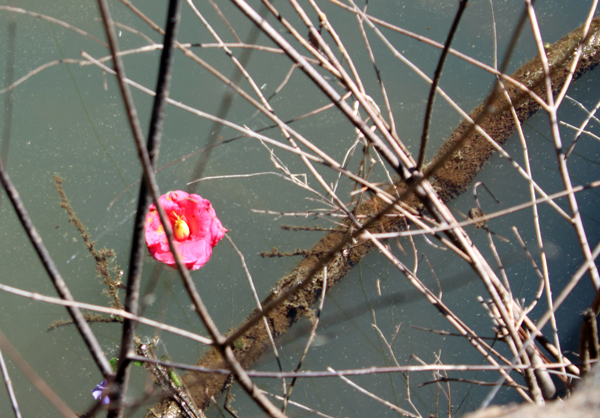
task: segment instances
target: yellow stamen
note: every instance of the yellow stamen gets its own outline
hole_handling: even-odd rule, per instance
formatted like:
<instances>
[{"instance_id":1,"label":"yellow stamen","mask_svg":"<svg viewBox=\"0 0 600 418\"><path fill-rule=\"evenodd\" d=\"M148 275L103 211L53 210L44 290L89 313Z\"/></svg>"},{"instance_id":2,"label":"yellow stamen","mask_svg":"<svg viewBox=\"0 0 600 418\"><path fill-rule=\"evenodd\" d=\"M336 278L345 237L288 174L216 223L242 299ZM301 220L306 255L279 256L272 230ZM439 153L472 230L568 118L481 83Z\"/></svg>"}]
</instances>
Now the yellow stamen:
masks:
<instances>
[{"instance_id":1,"label":"yellow stamen","mask_svg":"<svg viewBox=\"0 0 600 418\"><path fill-rule=\"evenodd\" d=\"M175 218L175 222L173 230L175 239L179 241L186 239L190 234L190 230L188 225L182 217L178 215L173 211Z\"/></svg>"}]
</instances>

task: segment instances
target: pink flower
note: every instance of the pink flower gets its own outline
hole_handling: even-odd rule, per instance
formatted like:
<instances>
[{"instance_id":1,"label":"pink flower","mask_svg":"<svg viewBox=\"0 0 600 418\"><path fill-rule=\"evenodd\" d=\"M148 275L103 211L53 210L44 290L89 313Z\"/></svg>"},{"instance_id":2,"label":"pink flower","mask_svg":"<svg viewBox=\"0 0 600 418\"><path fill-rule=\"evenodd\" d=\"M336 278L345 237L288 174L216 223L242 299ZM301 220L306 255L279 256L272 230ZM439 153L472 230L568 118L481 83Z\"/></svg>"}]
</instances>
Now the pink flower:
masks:
<instances>
[{"instance_id":1,"label":"pink flower","mask_svg":"<svg viewBox=\"0 0 600 418\"><path fill-rule=\"evenodd\" d=\"M175 246L182 261L188 269L193 270L201 268L209 260L212 253L212 249L224 236L227 231L218 219L210 201L195 194L191 194L178 190L162 195L159 199L160 204L164 209L171 223L175 239ZM146 219L145 239L150 253L154 258L170 266L175 266L174 257L170 251L165 232L161 224L155 204L151 204Z\"/></svg>"}]
</instances>

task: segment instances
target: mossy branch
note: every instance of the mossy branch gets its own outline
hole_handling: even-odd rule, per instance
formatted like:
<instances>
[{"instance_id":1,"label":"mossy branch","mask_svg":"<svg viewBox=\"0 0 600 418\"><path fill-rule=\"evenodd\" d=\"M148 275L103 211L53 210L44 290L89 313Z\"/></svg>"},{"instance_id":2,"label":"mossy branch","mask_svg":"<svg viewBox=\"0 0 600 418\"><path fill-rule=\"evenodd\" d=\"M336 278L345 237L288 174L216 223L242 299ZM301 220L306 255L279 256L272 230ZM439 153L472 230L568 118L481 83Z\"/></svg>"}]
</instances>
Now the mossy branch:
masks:
<instances>
[{"instance_id":1,"label":"mossy branch","mask_svg":"<svg viewBox=\"0 0 600 418\"><path fill-rule=\"evenodd\" d=\"M56 188L61 198L60 206L68 213L69 217L68 222L76 227L80 234L88 251L93 256L98 274L103 280L107 288L104 293L112 299L111 306L116 309L123 309L118 291L122 285L120 280L119 269L118 265L111 266L111 259L116 256L114 250L105 248L97 250L94 242L83 224L78 218L67 197L62 184L66 179L54 174L53 178ZM111 271L115 275L115 279L111 275Z\"/></svg>"}]
</instances>

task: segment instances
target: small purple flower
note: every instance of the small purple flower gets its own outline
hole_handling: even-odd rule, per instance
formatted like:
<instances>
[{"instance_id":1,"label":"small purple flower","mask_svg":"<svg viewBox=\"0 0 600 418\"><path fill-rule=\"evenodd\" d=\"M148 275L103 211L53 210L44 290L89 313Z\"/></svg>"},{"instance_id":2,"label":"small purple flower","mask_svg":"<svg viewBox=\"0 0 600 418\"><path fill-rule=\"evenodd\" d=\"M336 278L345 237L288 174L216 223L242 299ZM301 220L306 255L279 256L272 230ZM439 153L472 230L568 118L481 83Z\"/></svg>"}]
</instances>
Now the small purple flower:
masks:
<instances>
[{"instance_id":1,"label":"small purple flower","mask_svg":"<svg viewBox=\"0 0 600 418\"><path fill-rule=\"evenodd\" d=\"M108 387L106 380L103 380L101 383L92 390L92 394L94 398L95 399L99 399L102 395L103 393ZM104 396L102 399L102 403L105 404L109 404L110 400L108 396Z\"/></svg>"}]
</instances>

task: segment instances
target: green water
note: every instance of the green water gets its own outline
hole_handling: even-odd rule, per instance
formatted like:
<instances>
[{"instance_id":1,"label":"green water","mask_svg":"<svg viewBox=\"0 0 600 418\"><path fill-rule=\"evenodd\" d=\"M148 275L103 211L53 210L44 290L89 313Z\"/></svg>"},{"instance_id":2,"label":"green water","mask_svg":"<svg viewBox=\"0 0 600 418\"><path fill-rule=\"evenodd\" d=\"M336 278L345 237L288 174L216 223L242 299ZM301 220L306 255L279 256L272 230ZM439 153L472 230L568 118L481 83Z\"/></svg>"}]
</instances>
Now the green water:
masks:
<instances>
[{"instance_id":1,"label":"green water","mask_svg":"<svg viewBox=\"0 0 600 418\"><path fill-rule=\"evenodd\" d=\"M108 302L92 259L60 204L51 176L58 174L66 179L64 187L73 207L99 247L114 248L118 264L126 271L141 170L115 79L108 74L105 88L101 69L61 63L43 71L13 89L14 111L7 171L75 299L105 306ZM480 355L462 339L410 329L410 325L453 331L448 322L412 290L406 280L380 253L367 256L327 298L320 338L306 360L305 370L341 369L393 365L390 355L372 326L373 320L390 341L401 323L393 348L399 364L416 364L413 354L432 364L438 354L444 364L480 363ZM296 259L261 259L256 253L276 247L283 251L312 247L320 233L281 231L280 224L314 224L313 219L289 219L254 213L251 209L296 212L322 207L307 199L313 195L273 175L202 181L196 192L211 200L219 217L244 256L261 299L274 283L296 265ZM91 389L103 379L73 326L45 333L46 327L56 319L67 318L65 309L0 293L0 329L40 376L79 414L92 404ZM48 62L67 58L80 59L81 50L99 58L108 51L93 40L48 21L0 10L0 74L5 74L6 29L11 18L17 19L15 79ZM191 274L211 314L223 333L238 324L256 307L239 259L225 240L216 247L208 265ZM428 86L395 58L367 28L395 115L398 134L413 151L418 148ZM0 283L43 294L56 294L4 195L0 208ZM449 252L436 250L419 237L416 241L419 251L427 256L440 281L464 277L462 288L444 293L444 301L481 334L492 337L490 323L475 297L486 292L466 264ZM292 399L333 416L394 416L394 412L357 392L338 379L306 379L297 384ZM369 13L442 43L455 13L455 1L380 2L369 4ZM177 52L171 94L172 99L215 115L227 89L197 64ZM168 107L158 166L162 167L206 146L213 123L180 109ZM582 262L577 240L567 222L548 207L541 207L542 229L549 249L551 278L558 292ZM525 262L509 228L515 224L529 244L536 244L529 210L489 222L495 232L512 240L512 244L498 244L501 255L506 256L513 293L530 300L538 285L531 267ZM275 171L267 149L254 138L242 138L214 148L203 176L214 176ZM176 275L165 270L146 315L186 329L205 334ZM340 162L355 140L354 129L333 109L292 126ZM488 94L494 77L458 59L450 57L440 85L468 112ZM467 10L453 47L492 66L494 62L489 2L475 1ZM538 113L525 127L535 178L549 194L561 189L546 116ZM326 3L321 5L351 53L370 95L383 108L381 94L354 17ZM51 1L19 1L17 7L58 18L103 40L104 34L95 2ZM284 90L271 103L283 121L327 104L326 98L297 70ZM506 207L529 200L527 185L504 160L495 156L479 177ZM544 39L551 43L582 23L588 11L555 1L536 6ZM246 67L267 96L280 84L291 64L287 57L255 51ZM591 302L588 278L567 301L557 316L566 350L577 350L578 313ZM23 416L50 417L60 416L8 359L11 376ZM600 146L597 141L585 136L569 162L573 177L579 185L597 179ZM365 376L351 380L408 410L403 374ZM428 74L432 74L440 51L390 31L383 31L396 48ZM435 385L417 387L432 374L411 374L412 401L422 414L436 413L436 395L441 416L448 404ZM147 87L154 88L160 51L131 55L124 60L128 77ZM157 177L162 192L187 188L198 161L197 154L163 169ZM522 7L521 2L494 2L500 57L502 57ZM438 97L431 131L431 156L459 122L459 116ZM450 388L454 414L477 408L489 389L455 382ZM594 190L581 194L580 205L592 247L600 234L599 197ZM176 336L161 335L172 359L193 364L204 348ZM226 118L255 130L269 123L264 116L255 116L255 109L237 96ZM180 42L214 42L187 6L183 5ZM597 101L598 74L590 73L574 84L569 94L591 109ZM93 329L109 358L119 351L121 327L114 324L93 324ZM282 342L281 361L286 369L293 370L308 335L299 331ZM158 42L162 39L119 2L109 3L116 21L140 31ZM536 53L530 32L526 27L509 66L511 72ZM230 61L219 49L199 49L195 52L229 77L234 70ZM252 27L230 3L219 4L243 40ZM152 98L134 89L133 94L143 128L147 130ZM124 29L117 29L121 50L146 46L145 39ZM147 1L135 5L162 26L166 4ZM234 40L208 4L197 4L225 41ZM300 159L282 150L275 151L294 174L309 172ZM578 125L586 115L568 103L561 108L560 119ZM235 404L242 417L261 413L241 392ZM142 392L143 372L135 369L130 394L132 400ZM469 192L451 205L464 213L474 205ZM434 289L438 285L423 259L418 273ZM450 376L495 381L497 374L455 373ZM281 382L263 379L256 382L270 392L281 393ZM0 416L12 416L6 392L0 390ZM146 287L156 262L146 256L142 288ZM467 229L480 248L487 248L484 232ZM268 355L257 368L277 371L275 359ZM516 140L505 147L520 163L522 153ZM516 400L513 390L501 390L496 402ZM486 212L496 211L496 204L486 195L482 199ZM338 177L324 167L317 168L329 183ZM348 202L349 183L342 181L340 196ZM297 22L288 5L278 5L291 21ZM226 140L239 134L225 127L220 134ZM265 134L283 142L282 134L272 129ZM153 330L140 326L139 334L151 338ZM563 140L572 139L572 131L562 127ZM542 315L545 304L542 300L532 318ZM410 255L399 257L412 267L415 261ZM385 180L383 173L377 169L372 179ZM309 413L290 408L292 417ZM272 45L262 34L256 43ZM309 185L322 191L312 176ZM587 129L597 132L599 126L593 122ZM399 303L393 295L407 294Z\"/></svg>"}]
</instances>

